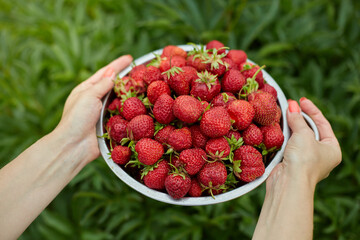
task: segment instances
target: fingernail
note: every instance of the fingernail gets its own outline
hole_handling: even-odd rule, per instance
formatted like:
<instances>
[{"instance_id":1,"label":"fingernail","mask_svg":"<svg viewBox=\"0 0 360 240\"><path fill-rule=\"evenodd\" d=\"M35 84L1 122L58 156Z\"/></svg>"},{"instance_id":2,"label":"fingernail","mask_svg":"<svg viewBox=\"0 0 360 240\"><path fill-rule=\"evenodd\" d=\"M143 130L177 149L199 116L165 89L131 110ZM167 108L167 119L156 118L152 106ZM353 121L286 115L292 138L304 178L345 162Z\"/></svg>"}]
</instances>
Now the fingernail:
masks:
<instances>
[{"instance_id":1,"label":"fingernail","mask_svg":"<svg viewBox=\"0 0 360 240\"><path fill-rule=\"evenodd\" d=\"M114 69L112 67L108 67L105 72L103 76L104 77L111 77L114 73Z\"/></svg>"},{"instance_id":2,"label":"fingernail","mask_svg":"<svg viewBox=\"0 0 360 240\"><path fill-rule=\"evenodd\" d=\"M288 102L289 107L288 108L291 113L298 112L296 113L300 113L300 108L297 102L293 100L289 99Z\"/></svg>"},{"instance_id":3,"label":"fingernail","mask_svg":"<svg viewBox=\"0 0 360 240\"><path fill-rule=\"evenodd\" d=\"M301 97L299 101L301 102L307 99L306 97Z\"/></svg>"}]
</instances>

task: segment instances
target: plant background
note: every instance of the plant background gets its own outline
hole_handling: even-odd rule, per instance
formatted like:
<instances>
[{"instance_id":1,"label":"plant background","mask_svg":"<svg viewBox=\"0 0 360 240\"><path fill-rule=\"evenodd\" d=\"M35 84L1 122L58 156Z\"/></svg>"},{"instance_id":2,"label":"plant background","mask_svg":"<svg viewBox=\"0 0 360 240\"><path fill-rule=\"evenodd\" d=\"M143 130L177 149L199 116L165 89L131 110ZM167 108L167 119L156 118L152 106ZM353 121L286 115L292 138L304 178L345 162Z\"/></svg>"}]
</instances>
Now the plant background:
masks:
<instances>
[{"instance_id":1,"label":"plant background","mask_svg":"<svg viewBox=\"0 0 360 240\"><path fill-rule=\"evenodd\" d=\"M60 119L64 102L71 89L89 76L99 68L118 56L129 53L136 57L169 44L204 43L212 39L218 39L230 47L246 50L250 59L267 66L267 70L276 80L289 98L296 99L305 96L315 102L329 119L340 142L343 154L343 163L333 171L329 177L318 185L315 198L314 239L360 239L360 170L360 131L360 1L348 0L255 0L249 1L225 0L144 0L125 0L109 1L84 0L74 1L64 0L44 1L0 0L0 168L39 138L52 130ZM200 239L251 239L265 194L264 184L250 193L235 200L213 206L191 207L178 207L157 202L141 195L128 187L115 177L103 160L99 158L87 166L59 195L28 228L20 239Z\"/></svg>"}]
</instances>

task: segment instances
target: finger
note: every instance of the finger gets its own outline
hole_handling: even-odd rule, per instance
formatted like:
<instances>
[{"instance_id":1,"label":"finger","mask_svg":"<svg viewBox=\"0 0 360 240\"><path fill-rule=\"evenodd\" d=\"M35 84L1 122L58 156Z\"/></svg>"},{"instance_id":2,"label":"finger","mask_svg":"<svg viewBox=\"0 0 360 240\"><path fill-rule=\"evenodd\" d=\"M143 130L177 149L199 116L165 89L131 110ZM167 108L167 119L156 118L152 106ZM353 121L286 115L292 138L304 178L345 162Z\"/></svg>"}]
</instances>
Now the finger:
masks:
<instances>
[{"instance_id":1,"label":"finger","mask_svg":"<svg viewBox=\"0 0 360 240\"><path fill-rule=\"evenodd\" d=\"M315 123L319 131L320 136L320 140L328 139L332 139L336 138L331 126L327 119L324 116L321 111L317 108L313 102L308 99L304 98L300 98L300 104L301 108L305 113L309 115Z\"/></svg>"},{"instance_id":2,"label":"finger","mask_svg":"<svg viewBox=\"0 0 360 240\"><path fill-rule=\"evenodd\" d=\"M114 85L115 73L113 67L109 66L105 71L103 75L100 80L93 85L89 90L94 96L100 99L108 92L112 89Z\"/></svg>"},{"instance_id":3,"label":"finger","mask_svg":"<svg viewBox=\"0 0 360 240\"><path fill-rule=\"evenodd\" d=\"M112 67L115 73L116 74L123 70L124 69L128 66L129 66L133 59L131 55L125 55L116 59L110 63L106 66L100 69L93 75L88 79L84 82L87 82L93 84L98 83L96 82L100 81L106 70L107 69L110 67Z\"/></svg>"},{"instance_id":4,"label":"finger","mask_svg":"<svg viewBox=\"0 0 360 240\"><path fill-rule=\"evenodd\" d=\"M309 129L309 127L303 117L300 113L300 108L297 102L293 100L288 100L288 105L289 105L287 113L287 118L289 126L292 131L292 132L297 133L295 132L300 132L306 129Z\"/></svg>"}]
</instances>

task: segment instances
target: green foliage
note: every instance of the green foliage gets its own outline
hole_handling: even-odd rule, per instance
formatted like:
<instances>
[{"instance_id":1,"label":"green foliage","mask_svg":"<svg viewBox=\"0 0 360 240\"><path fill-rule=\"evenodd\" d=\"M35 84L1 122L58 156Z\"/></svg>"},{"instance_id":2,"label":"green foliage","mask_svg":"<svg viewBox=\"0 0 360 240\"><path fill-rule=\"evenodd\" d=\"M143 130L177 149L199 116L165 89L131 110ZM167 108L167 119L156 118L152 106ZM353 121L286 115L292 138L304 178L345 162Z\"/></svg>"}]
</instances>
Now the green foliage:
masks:
<instances>
[{"instance_id":1,"label":"green foliage","mask_svg":"<svg viewBox=\"0 0 360 240\"><path fill-rule=\"evenodd\" d=\"M360 205L360 137L360 2L355 0L307 0L255 0L251 1L221 0L162 0L74 1L66 0L42 1L0 0L0 168L35 141L53 129L59 121L65 100L72 88L108 62L120 55L129 53L136 57L169 44L204 43L212 39L218 39L231 48L244 49L252 60L266 66L268 71L280 85L288 97L298 99L302 96L312 99L322 110L331 122L342 148L343 162L329 177L318 185L315 200L315 239L359 239ZM102 159L97 159L86 167L63 191L25 232L21 239L208 239L251 238L261 207L265 191L264 184L256 190L235 200L214 206L194 207L181 207L164 204L145 197L125 185L113 174Z\"/></svg>"}]
</instances>

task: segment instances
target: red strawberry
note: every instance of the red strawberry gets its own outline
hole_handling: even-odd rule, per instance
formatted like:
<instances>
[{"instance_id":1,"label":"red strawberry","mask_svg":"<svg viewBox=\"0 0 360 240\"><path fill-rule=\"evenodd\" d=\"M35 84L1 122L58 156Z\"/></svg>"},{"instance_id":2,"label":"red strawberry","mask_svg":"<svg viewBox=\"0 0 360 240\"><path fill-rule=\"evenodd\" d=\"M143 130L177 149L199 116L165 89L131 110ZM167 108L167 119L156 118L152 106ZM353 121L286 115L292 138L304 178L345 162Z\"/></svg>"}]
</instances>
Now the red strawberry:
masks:
<instances>
[{"instance_id":1,"label":"red strawberry","mask_svg":"<svg viewBox=\"0 0 360 240\"><path fill-rule=\"evenodd\" d=\"M161 57L169 57L169 58L173 56L180 56L184 58L188 57L187 56L187 53L181 48L177 46L172 45L168 45L163 48L163 51Z\"/></svg>"},{"instance_id":2,"label":"red strawberry","mask_svg":"<svg viewBox=\"0 0 360 240\"><path fill-rule=\"evenodd\" d=\"M201 101L202 107L202 113L205 112L205 111L208 107L209 103L206 101Z\"/></svg>"},{"instance_id":3,"label":"red strawberry","mask_svg":"<svg viewBox=\"0 0 360 240\"><path fill-rule=\"evenodd\" d=\"M254 65L250 63L244 63L246 64L242 64L241 71L245 79L252 78L256 72L257 72L260 67L256 65ZM258 84L258 88L260 89L263 88L264 84L264 80L262 71L261 71L256 75L255 79Z\"/></svg>"},{"instance_id":4,"label":"red strawberry","mask_svg":"<svg viewBox=\"0 0 360 240\"><path fill-rule=\"evenodd\" d=\"M173 174L168 175L165 180L165 186L166 190L171 197L175 199L179 199L185 196L188 192L191 186L191 180L189 176L184 174L175 173L171 173Z\"/></svg>"},{"instance_id":5,"label":"red strawberry","mask_svg":"<svg viewBox=\"0 0 360 240\"><path fill-rule=\"evenodd\" d=\"M265 167L263 162L261 153L258 151L253 147L248 145L243 145L245 146L242 146L234 152L234 174L241 180L245 182L250 182L263 175L265 171Z\"/></svg>"},{"instance_id":6,"label":"red strawberry","mask_svg":"<svg viewBox=\"0 0 360 240\"><path fill-rule=\"evenodd\" d=\"M255 111L254 122L255 122L261 125L269 125L274 122L277 114L277 104L274 98L271 94L267 92L258 91L254 93L252 93L249 97L249 101L250 103L253 107Z\"/></svg>"},{"instance_id":7,"label":"red strawberry","mask_svg":"<svg viewBox=\"0 0 360 240\"><path fill-rule=\"evenodd\" d=\"M131 156L131 152L130 148L124 146L118 145L120 146L116 146L111 153L111 157L113 161L117 164L124 165L129 162Z\"/></svg>"},{"instance_id":8,"label":"red strawberry","mask_svg":"<svg viewBox=\"0 0 360 240\"><path fill-rule=\"evenodd\" d=\"M278 125L268 125L270 126L265 126L261 128L261 131L263 135L263 142L267 150L272 149L276 149L274 150L280 149L284 141L284 137L283 133L279 127Z\"/></svg>"},{"instance_id":9,"label":"red strawberry","mask_svg":"<svg viewBox=\"0 0 360 240\"><path fill-rule=\"evenodd\" d=\"M129 76L126 76L122 78L116 78L114 87L114 91L119 98L128 93L137 93L136 91L140 89L138 87L137 89L137 84L134 79L127 77Z\"/></svg>"},{"instance_id":10,"label":"red strawberry","mask_svg":"<svg viewBox=\"0 0 360 240\"><path fill-rule=\"evenodd\" d=\"M226 135L229 131L231 126L230 117L228 113L225 108L221 107L213 107L204 113L201 120L200 125L201 130L203 134L209 137L213 138L220 137Z\"/></svg>"},{"instance_id":11,"label":"red strawberry","mask_svg":"<svg viewBox=\"0 0 360 240\"><path fill-rule=\"evenodd\" d=\"M142 138L152 138L154 134L154 123L152 118L148 115L139 115L134 118L129 122L128 127L128 132L130 139L132 139L136 141L140 140Z\"/></svg>"},{"instance_id":12,"label":"red strawberry","mask_svg":"<svg viewBox=\"0 0 360 240\"><path fill-rule=\"evenodd\" d=\"M121 113L121 109L122 103L121 105L121 100L120 98L116 98L109 104L108 109L109 111L114 114L119 114Z\"/></svg>"},{"instance_id":13,"label":"red strawberry","mask_svg":"<svg viewBox=\"0 0 360 240\"><path fill-rule=\"evenodd\" d=\"M238 130L242 130L248 127L251 123L253 119L255 114L255 110L254 109L250 103L244 100L237 100L232 102L227 106L227 110L229 114L231 119L235 122L233 124Z\"/></svg>"},{"instance_id":14,"label":"red strawberry","mask_svg":"<svg viewBox=\"0 0 360 240\"><path fill-rule=\"evenodd\" d=\"M128 121L127 121L123 119L119 119L110 124L109 127L109 134L111 138L112 139L116 142L120 142L122 139L127 137L127 133ZM110 123L110 120L109 121Z\"/></svg>"},{"instance_id":15,"label":"red strawberry","mask_svg":"<svg viewBox=\"0 0 360 240\"><path fill-rule=\"evenodd\" d=\"M168 124L174 120L175 118L173 111L174 99L173 101L172 97L167 94L162 94L157 100L154 106L153 111L154 116L156 120L157 121L162 124Z\"/></svg>"},{"instance_id":16,"label":"red strawberry","mask_svg":"<svg viewBox=\"0 0 360 240\"><path fill-rule=\"evenodd\" d=\"M258 127L254 124L250 124L248 128L245 129L242 133L243 140L246 145L256 146L261 144L263 140L263 135L259 127Z\"/></svg>"},{"instance_id":17,"label":"red strawberry","mask_svg":"<svg viewBox=\"0 0 360 240\"><path fill-rule=\"evenodd\" d=\"M174 150L179 152L186 149L191 148L192 144L191 132L190 132L189 128L185 127L184 127L180 129L176 129L170 133L169 137L167 142L173 149Z\"/></svg>"},{"instance_id":18,"label":"red strawberry","mask_svg":"<svg viewBox=\"0 0 360 240\"><path fill-rule=\"evenodd\" d=\"M192 145L196 148L200 148L205 149L205 146L208 139L205 135L203 135L200 129L200 126L198 125L194 125L190 127L191 134L192 138Z\"/></svg>"},{"instance_id":19,"label":"red strawberry","mask_svg":"<svg viewBox=\"0 0 360 240\"><path fill-rule=\"evenodd\" d=\"M148 138L142 138L141 140L137 142L135 146L135 150L138 154L138 158L140 162L146 165L152 165L156 163L162 156L164 154L164 150L162 144L161 144L155 140Z\"/></svg>"},{"instance_id":20,"label":"red strawberry","mask_svg":"<svg viewBox=\"0 0 360 240\"><path fill-rule=\"evenodd\" d=\"M198 57L195 55L190 55L187 59L186 65L189 66L194 67L196 70L200 72L205 70L206 68L206 63L203 63L204 60L200 57Z\"/></svg>"},{"instance_id":21,"label":"red strawberry","mask_svg":"<svg viewBox=\"0 0 360 240\"><path fill-rule=\"evenodd\" d=\"M228 64L225 62L223 60L224 55L219 55L215 52L211 55L210 55L208 59L203 62L206 63L206 70L219 77L221 77L225 72L228 68Z\"/></svg>"},{"instance_id":22,"label":"red strawberry","mask_svg":"<svg viewBox=\"0 0 360 240\"><path fill-rule=\"evenodd\" d=\"M224 137L219 137L221 138L213 138L209 140L206 144L206 153L210 155L208 156L214 160L218 160L225 159L230 153L230 146L228 142Z\"/></svg>"},{"instance_id":23,"label":"red strawberry","mask_svg":"<svg viewBox=\"0 0 360 240\"><path fill-rule=\"evenodd\" d=\"M162 79L161 73L160 69L154 66L148 66L144 74L143 79L147 85L149 85L153 82Z\"/></svg>"},{"instance_id":24,"label":"red strawberry","mask_svg":"<svg viewBox=\"0 0 360 240\"><path fill-rule=\"evenodd\" d=\"M218 49L223 48L224 46L224 44L219 41L215 40L211 40L213 41L208 42L206 46L207 51L208 50L210 50L211 53L212 51L212 49L217 49L218 51L218 55L219 54L225 53L225 49L218 50Z\"/></svg>"},{"instance_id":25,"label":"red strawberry","mask_svg":"<svg viewBox=\"0 0 360 240\"><path fill-rule=\"evenodd\" d=\"M142 93L145 92L146 88L145 87L144 80L143 80L146 69L146 66L144 65L138 65L140 66L135 66L131 71L130 70L129 77L134 80L134 85L136 92Z\"/></svg>"},{"instance_id":26,"label":"red strawberry","mask_svg":"<svg viewBox=\"0 0 360 240\"><path fill-rule=\"evenodd\" d=\"M242 137L240 133L237 131L230 130L226 135L227 138L231 139L232 137L233 135L235 139L238 140Z\"/></svg>"},{"instance_id":27,"label":"red strawberry","mask_svg":"<svg viewBox=\"0 0 360 240\"><path fill-rule=\"evenodd\" d=\"M172 90L174 90L177 95L188 95L190 91L190 84L193 77L193 71L188 71L183 70L183 68L176 67L172 67L171 69L163 73L163 75L166 75L168 80L167 81Z\"/></svg>"},{"instance_id":28,"label":"red strawberry","mask_svg":"<svg viewBox=\"0 0 360 240\"><path fill-rule=\"evenodd\" d=\"M165 180L169 173L170 169L170 168L167 161L163 160L162 160L156 164L153 168L150 168L153 170L148 171L144 177L143 176L144 183L148 188L154 189L161 190L165 188Z\"/></svg>"},{"instance_id":29,"label":"red strawberry","mask_svg":"<svg viewBox=\"0 0 360 240\"><path fill-rule=\"evenodd\" d=\"M238 66L237 64L233 62L233 60L227 57L224 57L223 60L224 63L228 65L228 69L232 69L239 70Z\"/></svg>"},{"instance_id":30,"label":"red strawberry","mask_svg":"<svg viewBox=\"0 0 360 240\"><path fill-rule=\"evenodd\" d=\"M227 107L232 101L236 100L236 98L233 93L227 92L223 92L219 94L212 100L211 104L215 107L216 106L218 106Z\"/></svg>"},{"instance_id":31,"label":"red strawberry","mask_svg":"<svg viewBox=\"0 0 360 240\"><path fill-rule=\"evenodd\" d=\"M230 58L235 64L239 65L245 62L246 62L247 58L247 56L245 52L241 50L236 50L232 49L231 51L230 49L227 55L227 58Z\"/></svg>"},{"instance_id":32,"label":"red strawberry","mask_svg":"<svg viewBox=\"0 0 360 240\"><path fill-rule=\"evenodd\" d=\"M191 96L183 95L178 97L177 97L174 102L173 108L173 112L175 116L176 117L182 121L188 123L193 123L197 121L201 115L202 113L202 105L199 100Z\"/></svg>"},{"instance_id":33,"label":"red strawberry","mask_svg":"<svg viewBox=\"0 0 360 240\"><path fill-rule=\"evenodd\" d=\"M131 97L124 101L122 114L126 120L130 121L130 120L139 115L146 114L147 112L146 108L142 101L136 97Z\"/></svg>"},{"instance_id":34,"label":"red strawberry","mask_svg":"<svg viewBox=\"0 0 360 240\"><path fill-rule=\"evenodd\" d=\"M266 83L265 83L263 87L262 89L261 87L261 91L267 92L273 95L276 100L277 98L277 92L275 88L270 85Z\"/></svg>"},{"instance_id":35,"label":"red strawberry","mask_svg":"<svg viewBox=\"0 0 360 240\"><path fill-rule=\"evenodd\" d=\"M205 72L198 73L197 75L197 79L192 82L191 95L192 95L196 98L199 98L204 101L211 101L216 95L220 93L221 89L221 86L219 81L216 76L212 74L205 70Z\"/></svg>"},{"instance_id":36,"label":"red strawberry","mask_svg":"<svg viewBox=\"0 0 360 240\"><path fill-rule=\"evenodd\" d=\"M189 175L194 175L198 173L205 163L207 159L207 157L205 151L199 148L191 148L193 149L188 149L184 150L180 153L179 160L182 164L183 164L184 168Z\"/></svg>"},{"instance_id":37,"label":"red strawberry","mask_svg":"<svg viewBox=\"0 0 360 240\"><path fill-rule=\"evenodd\" d=\"M275 118L275 122L280 123L282 114L281 109L278 104L277 107L277 113Z\"/></svg>"},{"instance_id":38,"label":"red strawberry","mask_svg":"<svg viewBox=\"0 0 360 240\"><path fill-rule=\"evenodd\" d=\"M217 162L210 163L206 163L203 168L202 168L198 174L198 179L199 183L211 189L212 188L218 188L226 182L227 174L226 168L224 164L220 161L215 161Z\"/></svg>"},{"instance_id":39,"label":"red strawberry","mask_svg":"<svg viewBox=\"0 0 360 240\"><path fill-rule=\"evenodd\" d=\"M116 123L122 122L123 121L120 121L124 119L119 115L115 115L111 117L106 124L106 126L105 127L107 131L111 130L109 129L112 128L113 124Z\"/></svg>"},{"instance_id":40,"label":"red strawberry","mask_svg":"<svg viewBox=\"0 0 360 240\"><path fill-rule=\"evenodd\" d=\"M196 178L192 178L194 179L191 179L191 186L189 192L188 190L188 195L192 197L200 197L202 194L202 188L199 183L197 179Z\"/></svg>"},{"instance_id":41,"label":"red strawberry","mask_svg":"<svg viewBox=\"0 0 360 240\"><path fill-rule=\"evenodd\" d=\"M148 87L147 92L147 96L150 102L150 103L155 104L155 103L159 96L160 96L163 94L165 94L170 95L171 93L170 89L168 85L168 84L163 81L153 81Z\"/></svg>"},{"instance_id":42,"label":"red strawberry","mask_svg":"<svg viewBox=\"0 0 360 240\"><path fill-rule=\"evenodd\" d=\"M224 91L229 92L236 94L239 93L239 92L245 84L246 83L245 79L239 70L233 69L231 69L225 73L221 83L223 92Z\"/></svg>"},{"instance_id":43,"label":"red strawberry","mask_svg":"<svg viewBox=\"0 0 360 240\"><path fill-rule=\"evenodd\" d=\"M165 127L160 130L156 133L154 139L155 137L155 140L162 144L168 143L167 142L168 138L170 134L174 129L175 131L175 127L170 125L169 125Z\"/></svg>"},{"instance_id":44,"label":"red strawberry","mask_svg":"<svg viewBox=\"0 0 360 240\"><path fill-rule=\"evenodd\" d=\"M160 63L159 68L162 73L168 70L173 67L181 67L185 66L186 62L185 58L180 56L172 56L171 58L169 57L165 57L161 58L161 62Z\"/></svg>"}]
</instances>

